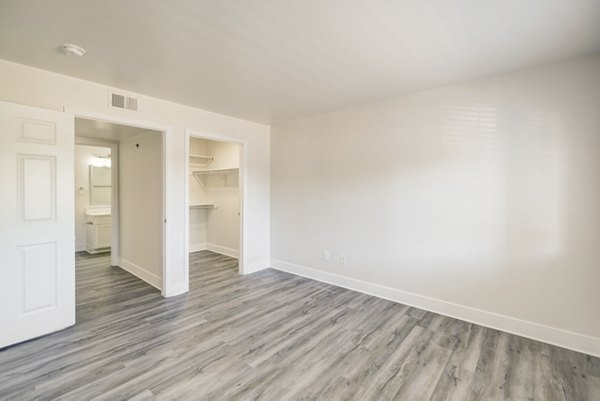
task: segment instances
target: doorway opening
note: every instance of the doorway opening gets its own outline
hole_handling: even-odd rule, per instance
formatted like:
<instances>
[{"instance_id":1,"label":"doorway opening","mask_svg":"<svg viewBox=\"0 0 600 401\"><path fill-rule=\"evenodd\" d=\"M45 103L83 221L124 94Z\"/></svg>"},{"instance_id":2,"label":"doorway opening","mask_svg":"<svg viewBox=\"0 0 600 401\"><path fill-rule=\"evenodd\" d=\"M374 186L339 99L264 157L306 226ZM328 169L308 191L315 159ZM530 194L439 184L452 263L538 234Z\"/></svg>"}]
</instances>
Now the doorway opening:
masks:
<instances>
[{"instance_id":1,"label":"doorway opening","mask_svg":"<svg viewBox=\"0 0 600 401\"><path fill-rule=\"evenodd\" d=\"M194 135L189 135L187 146L188 151L187 172L187 219L188 248L191 260L195 260L203 256L208 256L212 253L223 255L237 260L234 264L239 272L243 273L243 232L242 227L243 205L243 189L242 174L243 144L241 143Z\"/></svg>"},{"instance_id":2,"label":"doorway opening","mask_svg":"<svg viewBox=\"0 0 600 401\"><path fill-rule=\"evenodd\" d=\"M121 268L163 291L164 263L164 194L163 132L89 118L75 117L75 192L76 250L86 255L110 255L110 264Z\"/></svg>"}]
</instances>

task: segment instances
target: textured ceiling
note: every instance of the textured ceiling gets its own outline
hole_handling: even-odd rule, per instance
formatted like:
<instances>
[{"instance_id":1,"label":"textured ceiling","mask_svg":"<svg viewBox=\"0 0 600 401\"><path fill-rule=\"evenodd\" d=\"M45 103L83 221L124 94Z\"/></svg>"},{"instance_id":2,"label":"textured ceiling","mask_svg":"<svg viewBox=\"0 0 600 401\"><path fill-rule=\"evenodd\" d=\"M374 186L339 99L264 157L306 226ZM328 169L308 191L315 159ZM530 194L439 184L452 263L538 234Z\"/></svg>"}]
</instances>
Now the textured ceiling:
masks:
<instances>
[{"instance_id":1,"label":"textured ceiling","mask_svg":"<svg viewBox=\"0 0 600 401\"><path fill-rule=\"evenodd\" d=\"M344 108L405 93L513 70L541 63L600 50L600 0L310 0L296 1L274 0L133 0L111 1L74 0L1 0L0 5L0 58L9 60L217 112L264 123L287 120ZM58 48L66 41L86 47L87 53L82 59L62 55Z\"/></svg>"}]
</instances>

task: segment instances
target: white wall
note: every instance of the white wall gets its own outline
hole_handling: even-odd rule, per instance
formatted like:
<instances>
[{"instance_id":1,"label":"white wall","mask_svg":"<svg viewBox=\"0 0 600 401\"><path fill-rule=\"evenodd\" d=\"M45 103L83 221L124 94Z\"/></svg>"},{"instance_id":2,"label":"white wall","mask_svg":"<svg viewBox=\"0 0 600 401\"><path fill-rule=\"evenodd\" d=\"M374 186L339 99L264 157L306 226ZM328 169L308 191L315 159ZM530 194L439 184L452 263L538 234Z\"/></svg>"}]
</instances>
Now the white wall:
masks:
<instances>
[{"instance_id":1,"label":"white wall","mask_svg":"<svg viewBox=\"0 0 600 401\"><path fill-rule=\"evenodd\" d=\"M214 200L218 208L207 211L206 235L207 243L207 249L233 257L237 257L239 252L239 244L240 198L239 175L237 170L226 174L210 175L206 176L206 179L209 198Z\"/></svg>"},{"instance_id":2,"label":"white wall","mask_svg":"<svg viewBox=\"0 0 600 401\"><path fill-rule=\"evenodd\" d=\"M119 205L120 225L119 246L121 266L146 280L157 287L162 289L163 254L162 250L163 240L162 147L162 137L160 132L149 131L120 141L119 150Z\"/></svg>"},{"instance_id":3,"label":"white wall","mask_svg":"<svg viewBox=\"0 0 600 401\"><path fill-rule=\"evenodd\" d=\"M190 252L206 249L234 257L239 257L240 231L240 198L239 171L235 170L226 174L210 174L204 175L199 178L190 177L190 204L207 203L213 203L217 205L217 209L190 209ZM214 160L205 168L218 169L239 168L240 156L240 144L215 141L191 137L190 142L190 153L213 156Z\"/></svg>"},{"instance_id":4,"label":"white wall","mask_svg":"<svg viewBox=\"0 0 600 401\"><path fill-rule=\"evenodd\" d=\"M76 145L74 158L75 162L75 228L76 242L75 247L76 251L84 251L86 248L86 234L85 213L86 209L90 207L90 184L89 180L90 176L89 166L93 157L110 155L111 148L82 145ZM83 191L78 190L83 187Z\"/></svg>"},{"instance_id":5,"label":"white wall","mask_svg":"<svg viewBox=\"0 0 600 401\"><path fill-rule=\"evenodd\" d=\"M206 179L208 195L217 204L218 208L207 212L207 222L206 226L207 244L208 249L235 257L239 254L240 232L240 197L239 170L225 174L208 175ZM208 141L208 151L215 158L211 164L211 168L219 169L240 168L240 144L215 141Z\"/></svg>"},{"instance_id":6,"label":"white wall","mask_svg":"<svg viewBox=\"0 0 600 401\"><path fill-rule=\"evenodd\" d=\"M355 288L455 316L600 355L600 54L593 56L415 94L334 113L272 126L271 202L272 264L276 267ZM322 250L332 251L332 261L324 262L321 258ZM338 264L339 254L347 255L347 265Z\"/></svg>"},{"instance_id":7,"label":"white wall","mask_svg":"<svg viewBox=\"0 0 600 401\"><path fill-rule=\"evenodd\" d=\"M167 262L173 270L167 279L166 291L169 296L188 290L188 278L185 273L185 261L188 256L185 252L184 202L185 198L185 129L227 136L245 142L247 154L247 198L244 225L248 239L245 250L248 271L268 267L270 254L269 193L269 130L268 126L194 108L146 96L139 96L139 113L111 109L107 106L110 87L1 60L0 61L0 100L62 111L65 106L72 109L145 121L171 128L166 139L167 209Z\"/></svg>"},{"instance_id":8,"label":"white wall","mask_svg":"<svg viewBox=\"0 0 600 401\"><path fill-rule=\"evenodd\" d=\"M240 145L233 143L209 140L205 140L207 144L207 152L215 158L210 164L210 168L217 169L239 168L240 164Z\"/></svg>"}]
</instances>

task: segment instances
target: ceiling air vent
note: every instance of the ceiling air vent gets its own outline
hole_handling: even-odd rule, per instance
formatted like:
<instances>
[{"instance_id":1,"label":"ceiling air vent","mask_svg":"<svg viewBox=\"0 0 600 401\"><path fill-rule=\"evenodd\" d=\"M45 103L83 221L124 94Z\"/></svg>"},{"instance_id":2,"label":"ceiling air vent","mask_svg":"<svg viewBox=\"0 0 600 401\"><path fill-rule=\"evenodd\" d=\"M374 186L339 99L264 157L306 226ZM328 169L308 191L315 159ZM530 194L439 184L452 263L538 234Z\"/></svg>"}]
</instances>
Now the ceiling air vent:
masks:
<instances>
[{"instance_id":1,"label":"ceiling air vent","mask_svg":"<svg viewBox=\"0 0 600 401\"><path fill-rule=\"evenodd\" d=\"M133 97L129 97L121 94L110 92L110 107L125 110L138 111L138 99Z\"/></svg>"}]
</instances>

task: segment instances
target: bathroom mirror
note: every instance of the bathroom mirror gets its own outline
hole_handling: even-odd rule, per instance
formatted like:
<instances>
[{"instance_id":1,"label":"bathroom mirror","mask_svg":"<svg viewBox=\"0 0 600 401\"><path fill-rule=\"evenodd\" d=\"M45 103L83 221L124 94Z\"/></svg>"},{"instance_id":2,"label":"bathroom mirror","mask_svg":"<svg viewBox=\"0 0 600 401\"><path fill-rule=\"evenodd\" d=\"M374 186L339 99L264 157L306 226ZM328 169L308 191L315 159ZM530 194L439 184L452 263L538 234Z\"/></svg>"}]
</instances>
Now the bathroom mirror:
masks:
<instances>
[{"instance_id":1,"label":"bathroom mirror","mask_svg":"<svg viewBox=\"0 0 600 401\"><path fill-rule=\"evenodd\" d=\"M111 206L111 167L102 167L90 166L90 206Z\"/></svg>"}]
</instances>

